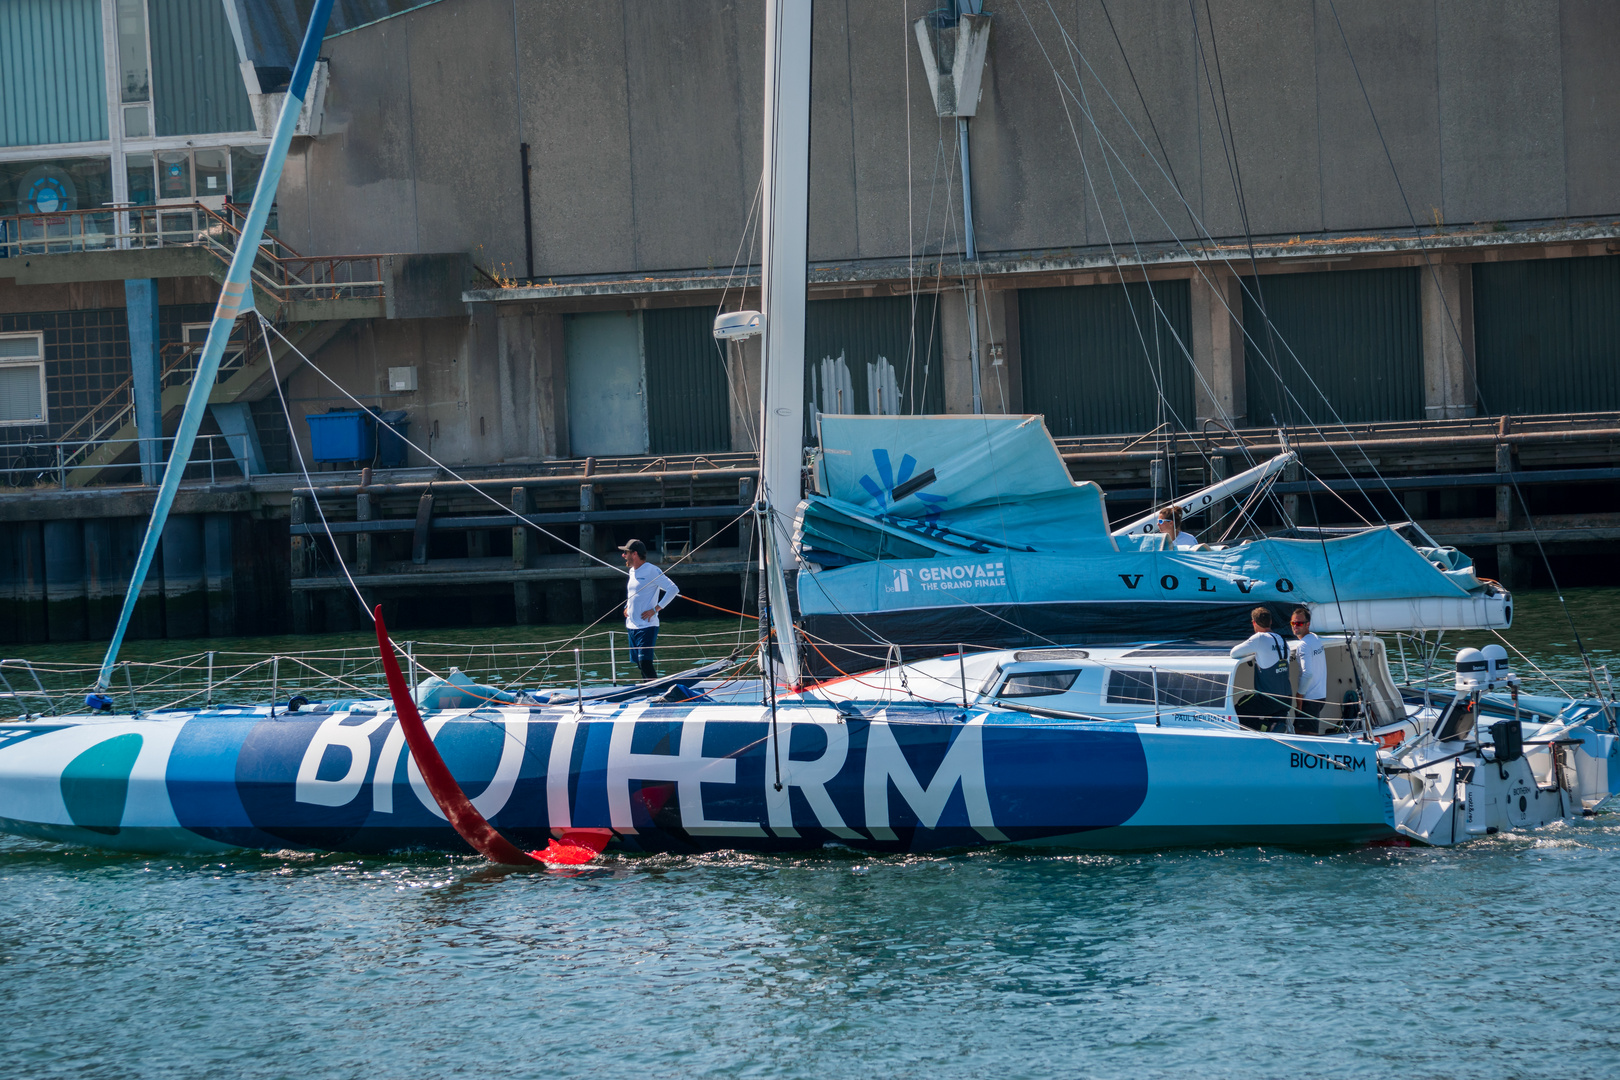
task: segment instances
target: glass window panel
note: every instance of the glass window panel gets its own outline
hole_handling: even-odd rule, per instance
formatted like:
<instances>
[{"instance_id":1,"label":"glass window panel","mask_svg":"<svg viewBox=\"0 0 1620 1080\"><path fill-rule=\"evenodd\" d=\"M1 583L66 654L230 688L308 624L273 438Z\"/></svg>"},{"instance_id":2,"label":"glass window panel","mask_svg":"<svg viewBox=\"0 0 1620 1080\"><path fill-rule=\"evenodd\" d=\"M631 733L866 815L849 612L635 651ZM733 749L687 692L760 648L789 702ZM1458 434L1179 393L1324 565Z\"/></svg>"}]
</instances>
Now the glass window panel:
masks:
<instances>
[{"instance_id":1,"label":"glass window panel","mask_svg":"<svg viewBox=\"0 0 1620 1080\"><path fill-rule=\"evenodd\" d=\"M1045 696L1063 693L1069 689L1077 679L1079 672L1075 670L1066 671L1031 673L1017 673L1010 675L998 696L1011 698Z\"/></svg>"},{"instance_id":2,"label":"glass window panel","mask_svg":"<svg viewBox=\"0 0 1620 1080\"><path fill-rule=\"evenodd\" d=\"M185 151L159 153L157 157L158 171L159 197L163 199L192 198L193 194L191 176L190 153Z\"/></svg>"},{"instance_id":3,"label":"glass window panel","mask_svg":"<svg viewBox=\"0 0 1620 1080\"><path fill-rule=\"evenodd\" d=\"M142 105L128 106L123 109L124 123L124 135L129 138L142 138L151 136L150 110L148 106Z\"/></svg>"},{"instance_id":4,"label":"glass window panel","mask_svg":"<svg viewBox=\"0 0 1620 1080\"><path fill-rule=\"evenodd\" d=\"M41 389L43 364L15 364L0 366L0 424L37 423L44 421L43 403Z\"/></svg>"},{"instance_id":5,"label":"glass window panel","mask_svg":"<svg viewBox=\"0 0 1620 1080\"><path fill-rule=\"evenodd\" d=\"M0 215L44 213L48 214L95 208L110 203L112 195L110 158L69 159L0 163Z\"/></svg>"},{"instance_id":6,"label":"glass window panel","mask_svg":"<svg viewBox=\"0 0 1620 1080\"><path fill-rule=\"evenodd\" d=\"M41 338L35 334L30 336L0 338L0 359L26 359L39 358L41 354Z\"/></svg>"},{"instance_id":7,"label":"glass window panel","mask_svg":"<svg viewBox=\"0 0 1620 1080\"><path fill-rule=\"evenodd\" d=\"M1161 670L1157 674L1158 703L1163 707L1223 707L1226 699L1227 677L1222 674ZM1120 670L1110 671L1107 684L1106 699L1110 704L1139 704L1152 705L1154 701L1154 673L1150 670Z\"/></svg>"},{"instance_id":8,"label":"glass window panel","mask_svg":"<svg viewBox=\"0 0 1620 1080\"><path fill-rule=\"evenodd\" d=\"M231 173L231 195L233 203L246 204L251 202L265 160L266 148L262 147L235 147L230 150L232 168Z\"/></svg>"},{"instance_id":9,"label":"glass window panel","mask_svg":"<svg viewBox=\"0 0 1620 1080\"><path fill-rule=\"evenodd\" d=\"M121 100L126 103L150 101L150 79L147 44L147 21L145 0L117 0L116 11L121 82Z\"/></svg>"},{"instance_id":10,"label":"glass window panel","mask_svg":"<svg viewBox=\"0 0 1620 1080\"><path fill-rule=\"evenodd\" d=\"M157 197L157 190L154 154L132 154L126 156L126 165L129 202L136 205L153 205Z\"/></svg>"},{"instance_id":11,"label":"glass window panel","mask_svg":"<svg viewBox=\"0 0 1620 1080\"><path fill-rule=\"evenodd\" d=\"M228 166L227 151L223 149L199 149L194 152L194 162L196 189L198 196L224 196L227 192Z\"/></svg>"}]
</instances>

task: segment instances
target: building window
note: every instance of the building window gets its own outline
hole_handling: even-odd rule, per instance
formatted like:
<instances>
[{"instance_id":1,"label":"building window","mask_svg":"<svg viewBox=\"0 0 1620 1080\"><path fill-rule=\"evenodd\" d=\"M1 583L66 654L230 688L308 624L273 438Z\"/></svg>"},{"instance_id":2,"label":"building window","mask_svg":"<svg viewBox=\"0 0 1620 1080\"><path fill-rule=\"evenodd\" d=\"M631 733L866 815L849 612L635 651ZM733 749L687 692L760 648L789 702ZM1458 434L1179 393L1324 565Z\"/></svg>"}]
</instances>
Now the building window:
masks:
<instances>
[{"instance_id":1,"label":"building window","mask_svg":"<svg viewBox=\"0 0 1620 1080\"><path fill-rule=\"evenodd\" d=\"M0 162L0 215L62 214L76 210L91 210L112 202L112 179L110 158L102 157Z\"/></svg>"},{"instance_id":2,"label":"building window","mask_svg":"<svg viewBox=\"0 0 1620 1080\"><path fill-rule=\"evenodd\" d=\"M150 101L150 67L147 36L147 17L145 0L117 0L116 6L120 76L120 99L123 104L145 103Z\"/></svg>"},{"instance_id":3,"label":"building window","mask_svg":"<svg viewBox=\"0 0 1620 1080\"><path fill-rule=\"evenodd\" d=\"M0 257L55 253L107 247L114 243L114 212L100 209L112 202L111 160L107 158L0 162L0 216L25 215L17 219L0 223Z\"/></svg>"},{"instance_id":4,"label":"building window","mask_svg":"<svg viewBox=\"0 0 1620 1080\"><path fill-rule=\"evenodd\" d=\"M154 155L150 153L133 153L125 156L126 167L128 203L139 206L147 206L155 204L157 196Z\"/></svg>"},{"instance_id":5,"label":"building window","mask_svg":"<svg viewBox=\"0 0 1620 1080\"><path fill-rule=\"evenodd\" d=\"M0 427L45 423L45 383L42 334L0 335Z\"/></svg>"}]
</instances>

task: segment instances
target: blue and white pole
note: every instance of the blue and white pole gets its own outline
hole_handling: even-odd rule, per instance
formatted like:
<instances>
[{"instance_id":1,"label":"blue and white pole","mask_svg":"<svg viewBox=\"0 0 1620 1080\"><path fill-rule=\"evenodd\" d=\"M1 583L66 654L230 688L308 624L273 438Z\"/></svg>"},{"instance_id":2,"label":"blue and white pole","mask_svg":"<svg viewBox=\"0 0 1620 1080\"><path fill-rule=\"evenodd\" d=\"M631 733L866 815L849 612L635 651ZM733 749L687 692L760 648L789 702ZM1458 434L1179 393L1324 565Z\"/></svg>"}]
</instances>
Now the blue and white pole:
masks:
<instances>
[{"instance_id":1,"label":"blue and white pole","mask_svg":"<svg viewBox=\"0 0 1620 1080\"><path fill-rule=\"evenodd\" d=\"M329 18L332 0L316 0L255 193L223 286L209 333L188 395L174 443L118 622L98 676L97 690L106 689L144 581L148 573L216 379L223 352L238 314L252 306L251 272L294 130L298 121Z\"/></svg>"}]
</instances>

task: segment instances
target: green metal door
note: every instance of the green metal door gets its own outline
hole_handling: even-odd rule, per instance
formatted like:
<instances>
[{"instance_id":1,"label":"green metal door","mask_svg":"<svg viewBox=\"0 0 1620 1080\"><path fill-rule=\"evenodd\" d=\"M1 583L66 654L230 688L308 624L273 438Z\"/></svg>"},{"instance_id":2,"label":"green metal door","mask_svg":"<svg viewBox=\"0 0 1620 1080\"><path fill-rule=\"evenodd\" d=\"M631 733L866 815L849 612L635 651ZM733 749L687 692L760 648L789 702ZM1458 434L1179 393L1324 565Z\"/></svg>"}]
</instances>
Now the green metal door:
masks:
<instances>
[{"instance_id":1,"label":"green metal door","mask_svg":"<svg viewBox=\"0 0 1620 1080\"><path fill-rule=\"evenodd\" d=\"M1416 268L1385 269L1272 275L1261 278L1259 295L1253 278L1243 278L1247 405L1247 423L1252 426L1412 420L1425 417L1421 319L1420 270ZM1261 298L1270 323L1262 315Z\"/></svg>"},{"instance_id":2,"label":"green metal door","mask_svg":"<svg viewBox=\"0 0 1620 1080\"><path fill-rule=\"evenodd\" d=\"M1166 422L1178 429L1189 429L1194 423L1193 380L1190 356L1190 291L1187 280L1019 290L1019 331L1025 411L1042 414L1052 435L1081 435L1147 432Z\"/></svg>"},{"instance_id":3,"label":"green metal door","mask_svg":"<svg viewBox=\"0 0 1620 1080\"><path fill-rule=\"evenodd\" d=\"M731 449L730 408L725 349L711 336L716 307L648 310L642 313L646 369L649 450L655 454L724 452Z\"/></svg>"},{"instance_id":4,"label":"green metal door","mask_svg":"<svg viewBox=\"0 0 1620 1080\"><path fill-rule=\"evenodd\" d=\"M1473 271L1477 379L1481 408L1488 414L1556 413L1620 409L1620 255L1563 259L1475 264Z\"/></svg>"},{"instance_id":5,"label":"green metal door","mask_svg":"<svg viewBox=\"0 0 1620 1080\"><path fill-rule=\"evenodd\" d=\"M944 413L944 399L937 297L929 295L811 301L806 313L805 389L809 438L814 439L814 417L817 412L858 414L920 415Z\"/></svg>"}]
</instances>

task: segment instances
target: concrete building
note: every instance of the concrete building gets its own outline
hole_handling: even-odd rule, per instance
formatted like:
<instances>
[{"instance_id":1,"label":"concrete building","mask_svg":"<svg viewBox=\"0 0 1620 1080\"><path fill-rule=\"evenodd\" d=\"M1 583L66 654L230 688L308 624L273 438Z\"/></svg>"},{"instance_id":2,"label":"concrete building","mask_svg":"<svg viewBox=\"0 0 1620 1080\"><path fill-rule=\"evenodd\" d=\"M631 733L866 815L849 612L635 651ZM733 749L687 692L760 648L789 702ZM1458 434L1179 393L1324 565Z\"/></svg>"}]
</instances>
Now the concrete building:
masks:
<instances>
[{"instance_id":1,"label":"concrete building","mask_svg":"<svg viewBox=\"0 0 1620 1080\"><path fill-rule=\"evenodd\" d=\"M1129 502L1198 480L1190 445L1132 465L1130 440L1149 433L1411 424L1437 448L1401 467L1432 473L1465 467L1437 449L1452 424L1620 410L1620 81L1614 73L1620 11L1602 0L1437 0L1433 3L1267 0L1104 4L991 5L980 93L959 102L928 75L968 33L934 3L816 0L814 49L807 399L821 412L1040 412L1060 438L1117 440L1125 457L1093 474ZM752 450L758 355L717 349L707 331L715 310L756 304L763 9L745 0L574 3L567 0L359 0L339 5L313 99L285 170L255 300L289 340L243 344L214 394L207 467L242 486L235 528L284 546L299 453L312 454L310 417L365 405L404 413L409 437L446 465L488 477L591 474L578 459L681 458L693 467ZM184 396L187 342L206 319L232 243L233 206L246 200L299 27L293 0L0 0L0 469L11 486L75 488L83 521L108 517L93 499L134 499L163 447L154 434ZM1485 514L1499 490L1411 488L1398 509L1427 520ZM1594 449L1588 485L1538 487L1536 513L1585 508L1616 465ZM17 583L40 537L5 540L0 576ZM1470 550L1512 572L1515 539L1485 544L1459 525ZM1589 542L1612 547L1620 521L1584 526ZM1523 525L1496 499L1502 537ZM285 579L267 573L266 611Z\"/></svg>"}]
</instances>

